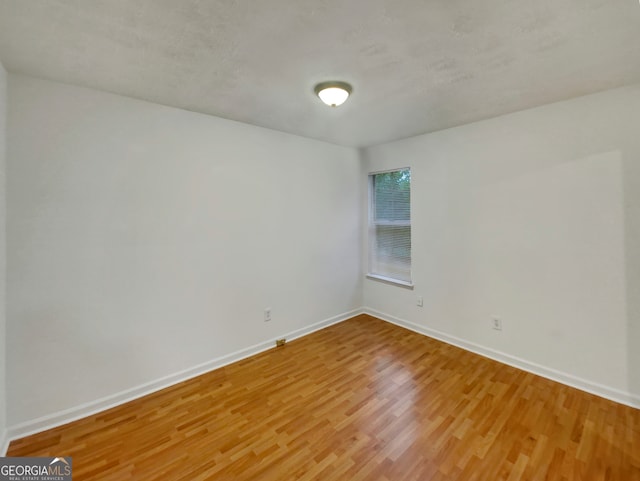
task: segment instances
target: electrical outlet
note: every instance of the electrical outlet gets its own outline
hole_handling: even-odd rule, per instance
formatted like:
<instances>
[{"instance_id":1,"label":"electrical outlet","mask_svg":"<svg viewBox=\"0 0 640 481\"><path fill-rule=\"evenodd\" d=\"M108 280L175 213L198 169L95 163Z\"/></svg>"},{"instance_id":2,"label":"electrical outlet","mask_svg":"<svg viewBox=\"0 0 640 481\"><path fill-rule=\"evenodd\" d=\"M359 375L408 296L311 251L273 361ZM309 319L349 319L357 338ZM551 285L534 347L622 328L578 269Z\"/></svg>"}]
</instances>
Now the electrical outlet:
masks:
<instances>
[{"instance_id":1,"label":"electrical outlet","mask_svg":"<svg viewBox=\"0 0 640 481\"><path fill-rule=\"evenodd\" d=\"M271 321L271 308L269 307L264 310L264 322L268 322Z\"/></svg>"},{"instance_id":2,"label":"electrical outlet","mask_svg":"<svg viewBox=\"0 0 640 481\"><path fill-rule=\"evenodd\" d=\"M423 296L418 296L417 299L416 305L420 307L423 307Z\"/></svg>"},{"instance_id":3,"label":"electrical outlet","mask_svg":"<svg viewBox=\"0 0 640 481\"><path fill-rule=\"evenodd\" d=\"M500 319L494 317L492 320L492 328L495 330L502 330L502 323Z\"/></svg>"}]
</instances>

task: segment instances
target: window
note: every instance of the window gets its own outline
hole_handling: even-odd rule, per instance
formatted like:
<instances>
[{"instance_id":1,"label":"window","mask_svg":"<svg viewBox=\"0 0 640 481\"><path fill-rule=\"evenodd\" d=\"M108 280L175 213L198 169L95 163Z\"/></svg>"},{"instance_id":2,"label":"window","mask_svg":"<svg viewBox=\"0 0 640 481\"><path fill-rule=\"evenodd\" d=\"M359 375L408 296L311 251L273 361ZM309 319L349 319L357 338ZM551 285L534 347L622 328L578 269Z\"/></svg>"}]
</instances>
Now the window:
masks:
<instances>
[{"instance_id":1,"label":"window","mask_svg":"<svg viewBox=\"0 0 640 481\"><path fill-rule=\"evenodd\" d=\"M410 190L411 176L409 167L405 169L369 174L369 277L380 279L411 287L411 231L410 208Z\"/></svg>"}]
</instances>

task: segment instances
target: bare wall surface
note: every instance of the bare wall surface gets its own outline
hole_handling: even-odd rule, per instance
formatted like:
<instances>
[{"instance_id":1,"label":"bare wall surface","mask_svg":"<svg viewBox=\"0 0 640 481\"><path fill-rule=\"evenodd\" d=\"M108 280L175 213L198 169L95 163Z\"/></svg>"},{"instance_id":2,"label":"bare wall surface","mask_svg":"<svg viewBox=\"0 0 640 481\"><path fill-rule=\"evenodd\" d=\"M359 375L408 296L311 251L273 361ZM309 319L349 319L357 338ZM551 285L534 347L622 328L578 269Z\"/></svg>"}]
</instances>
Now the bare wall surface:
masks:
<instances>
[{"instance_id":1,"label":"bare wall surface","mask_svg":"<svg viewBox=\"0 0 640 481\"><path fill-rule=\"evenodd\" d=\"M640 143L637 139L640 86L627 87L360 151L361 163L355 150L95 91L15 75L9 76L8 173L8 349L9 425L23 423L130 389L363 306L623 393L640 394L640 357ZM366 218L366 172L404 166L412 167L414 291L362 279ZM489 329L492 317L502 318L503 331ZM271 323L261 321L265 306L273 308ZM415 306L416 295L424 296L424 308Z\"/></svg>"},{"instance_id":2,"label":"bare wall surface","mask_svg":"<svg viewBox=\"0 0 640 481\"><path fill-rule=\"evenodd\" d=\"M8 218L9 346L9 421L13 425L79 405L145 383L357 308L361 306L360 247L359 159L355 150L216 118L62 84L11 75L10 81ZM272 322L263 322L263 309L272 307Z\"/></svg>"},{"instance_id":3,"label":"bare wall surface","mask_svg":"<svg viewBox=\"0 0 640 481\"><path fill-rule=\"evenodd\" d=\"M628 328L627 349L629 372L629 387L632 392L640 396L640 135L638 135L638 120L628 126L629 134L625 148L623 161L625 220L625 250L627 293L627 310Z\"/></svg>"},{"instance_id":4,"label":"bare wall surface","mask_svg":"<svg viewBox=\"0 0 640 481\"><path fill-rule=\"evenodd\" d=\"M5 431L7 426L6 409L7 401L6 378L6 299L5 295L6 291L6 121L7 99L7 74L0 62L0 456L4 454Z\"/></svg>"},{"instance_id":5,"label":"bare wall surface","mask_svg":"<svg viewBox=\"0 0 640 481\"><path fill-rule=\"evenodd\" d=\"M367 170L373 171L409 165L412 169L413 276L415 291L411 291L369 280L364 281L364 306L463 340L628 395L640 396L639 367L639 246L640 188L638 164L640 157L637 128L640 123L640 84L367 149L363 153ZM493 317L502 319L503 331L490 329ZM416 296L424 296L424 308L416 307Z\"/></svg>"}]
</instances>

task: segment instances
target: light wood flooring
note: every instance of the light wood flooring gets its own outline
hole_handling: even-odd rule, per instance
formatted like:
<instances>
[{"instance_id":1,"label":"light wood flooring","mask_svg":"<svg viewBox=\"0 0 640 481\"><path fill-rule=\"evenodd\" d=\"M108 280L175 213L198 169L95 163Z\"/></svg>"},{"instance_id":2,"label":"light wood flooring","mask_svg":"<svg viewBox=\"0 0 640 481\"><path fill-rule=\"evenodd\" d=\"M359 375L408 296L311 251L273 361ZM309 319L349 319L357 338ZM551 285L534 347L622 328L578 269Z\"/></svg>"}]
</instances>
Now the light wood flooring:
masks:
<instances>
[{"instance_id":1,"label":"light wood flooring","mask_svg":"<svg viewBox=\"0 0 640 481\"><path fill-rule=\"evenodd\" d=\"M363 314L272 350L107 411L52 430L10 443L9 456L73 456L74 480L291 480L429 480L492 481L539 480L640 481L640 411L597 397L475 355Z\"/></svg>"}]
</instances>

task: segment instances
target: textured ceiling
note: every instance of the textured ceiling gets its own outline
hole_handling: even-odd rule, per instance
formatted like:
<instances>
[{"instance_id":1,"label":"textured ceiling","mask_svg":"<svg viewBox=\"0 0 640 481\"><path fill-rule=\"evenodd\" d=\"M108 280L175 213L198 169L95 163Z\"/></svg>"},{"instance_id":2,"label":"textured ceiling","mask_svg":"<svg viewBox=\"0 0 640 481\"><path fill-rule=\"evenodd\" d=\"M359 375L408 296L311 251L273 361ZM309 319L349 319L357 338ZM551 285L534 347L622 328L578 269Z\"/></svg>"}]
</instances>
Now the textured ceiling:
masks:
<instances>
[{"instance_id":1,"label":"textured ceiling","mask_svg":"<svg viewBox=\"0 0 640 481\"><path fill-rule=\"evenodd\" d=\"M637 0L275 0L0 0L0 59L9 71L93 88L350 146L360 147L419 134L627 84L640 82L640 6ZM327 108L312 94L315 83L331 79L346 80L355 88L351 99L340 108Z\"/></svg>"}]
</instances>

